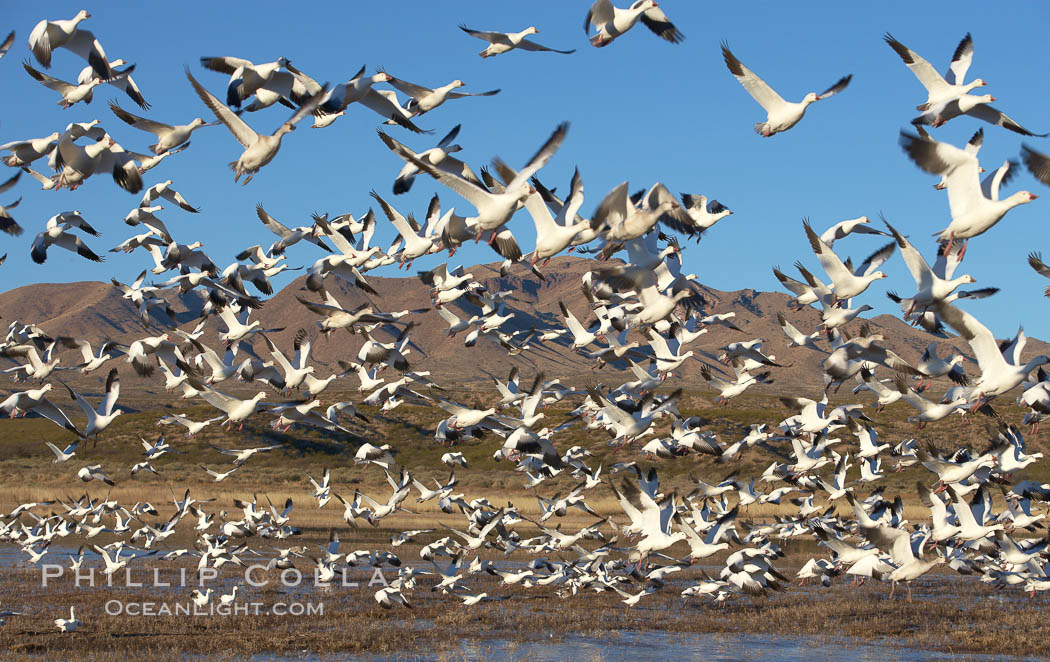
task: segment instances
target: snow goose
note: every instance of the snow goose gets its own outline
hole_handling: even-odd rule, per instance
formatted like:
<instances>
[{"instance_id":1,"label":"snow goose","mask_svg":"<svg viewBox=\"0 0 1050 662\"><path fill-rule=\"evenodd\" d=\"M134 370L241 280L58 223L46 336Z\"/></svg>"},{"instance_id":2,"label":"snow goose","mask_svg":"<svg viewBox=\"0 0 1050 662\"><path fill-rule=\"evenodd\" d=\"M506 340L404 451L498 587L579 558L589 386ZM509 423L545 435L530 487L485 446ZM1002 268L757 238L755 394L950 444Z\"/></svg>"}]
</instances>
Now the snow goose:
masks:
<instances>
[{"instance_id":1,"label":"snow goose","mask_svg":"<svg viewBox=\"0 0 1050 662\"><path fill-rule=\"evenodd\" d=\"M529 35L538 34L539 30L532 25L521 32L509 33L473 30L461 24L460 29L471 36L489 42L489 46L478 54L483 58L492 57L518 48L529 51L544 51L565 54L575 53L575 49L567 50L559 50L543 46L526 38Z\"/></svg>"},{"instance_id":2,"label":"snow goose","mask_svg":"<svg viewBox=\"0 0 1050 662\"><path fill-rule=\"evenodd\" d=\"M907 385L907 381L903 374L896 374L894 380L894 386L901 395L901 399L914 408L919 411L919 416L908 417L908 422L916 423L919 429L925 428L926 423L940 420L965 407L969 400L965 397L954 397L950 401L941 403L933 403L919 395Z\"/></svg>"},{"instance_id":3,"label":"snow goose","mask_svg":"<svg viewBox=\"0 0 1050 662\"><path fill-rule=\"evenodd\" d=\"M490 96L500 93L500 88L479 93L452 92L453 90L466 85L462 80L455 80L444 86L432 89L390 76L388 81L393 87L412 98L404 105L410 116L416 116L424 114L441 105L448 100L477 96Z\"/></svg>"},{"instance_id":4,"label":"snow goose","mask_svg":"<svg viewBox=\"0 0 1050 662\"><path fill-rule=\"evenodd\" d=\"M799 103L787 102L765 82L739 61L729 49L727 43L722 42L722 53L727 66L731 72L745 89L767 112L767 121L754 124L755 131L765 138L787 130L796 125L803 117L807 107L814 102L828 98L844 90L850 82L852 75L845 76L819 95L813 92L808 93Z\"/></svg>"},{"instance_id":5,"label":"snow goose","mask_svg":"<svg viewBox=\"0 0 1050 662\"><path fill-rule=\"evenodd\" d=\"M8 414L12 418L18 414L33 411L39 415L80 436L78 429L72 424L64 412L46 398L46 394L54 387L50 384L45 384L40 388L15 393L0 402L0 412Z\"/></svg>"},{"instance_id":6,"label":"snow goose","mask_svg":"<svg viewBox=\"0 0 1050 662\"><path fill-rule=\"evenodd\" d=\"M433 229L436 225L428 222L425 233L413 216L405 217L385 201L374 189L370 194L380 205L384 213L403 239L403 247L400 253L400 265L409 265L405 268L410 268L411 264L416 258L428 254L440 240L440 237L434 234ZM436 195L431 202L432 209L437 199ZM432 213L428 213L429 218Z\"/></svg>"},{"instance_id":7,"label":"snow goose","mask_svg":"<svg viewBox=\"0 0 1050 662\"><path fill-rule=\"evenodd\" d=\"M187 68L186 75L198 95L214 114L218 120L222 121L245 150L236 162L229 163L235 174L235 183L243 175L247 175L244 184L250 182L256 172L270 162L276 155L280 147L282 138L285 134L294 130L297 123L314 110L327 88L322 88L322 93L315 94L305 100L298 110L271 135L259 135L217 98L199 84Z\"/></svg>"},{"instance_id":8,"label":"snow goose","mask_svg":"<svg viewBox=\"0 0 1050 662\"><path fill-rule=\"evenodd\" d=\"M255 412L260 401L266 397L266 393L261 391L250 399L243 400L220 393L210 388L205 387L205 390L201 393L201 397L214 406L226 413L226 423L227 431L233 423L238 423L238 430L243 426L243 422Z\"/></svg>"},{"instance_id":9,"label":"snow goose","mask_svg":"<svg viewBox=\"0 0 1050 662\"><path fill-rule=\"evenodd\" d=\"M525 201L525 207L534 222L536 230L536 245L531 255L530 264L534 264L543 258L545 265L553 257L571 245L580 233L591 229L591 224L587 219L571 224L561 224L552 216L549 208L538 192L528 195ZM578 170L574 175L573 181L574 187L579 180Z\"/></svg>"},{"instance_id":10,"label":"snow goose","mask_svg":"<svg viewBox=\"0 0 1050 662\"><path fill-rule=\"evenodd\" d=\"M976 358L981 374L975 381L972 388L973 398L973 409L979 408L983 403L997 395L1001 395L1021 384L1032 370L1050 362L1050 358L1045 355L1036 356L1023 365L1019 363L1020 351L1024 346L1023 334L1020 334L1009 361L1002 351L993 334L972 315L948 303L940 303L937 307L937 312L948 325L967 340Z\"/></svg>"},{"instance_id":11,"label":"snow goose","mask_svg":"<svg viewBox=\"0 0 1050 662\"><path fill-rule=\"evenodd\" d=\"M274 61L257 65L246 59L228 56L214 57L205 56L200 58L201 66L212 71L231 75L227 85L226 105L240 107L246 100L281 77L292 77L288 69L290 62L283 56ZM300 85L301 96L296 98L300 100L310 94ZM287 99L283 103L291 103Z\"/></svg>"},{"instance_id":12,"label":"snow goose","mask_svg":"<svg viewBox=\"0 0 1050 662\"><path fill-rule=\"evenodd\" d=\"M480 181L466 163L448 155L463 150L460 146L452 143L461 128L457 125L441 139L436 147L414 154L418 159L426 161L452 174L460 176L479 185ZM393 194L398 195L409 192L419 169L412 163L407 161L396 177L393 186ZM406 152L410 150L406 147L402 147Z\"/></svg>"},{"instance_id":13,"label":"snow goose","mask_svg":"<svg viewBox=\"0 0 1050 662\"><path fill-rule=\"evenodd\" d=\"M918 250L892 226L884 218L883 220L896 241L902 256L916 284L917 292L910 297L912 308L904 317L909 317L917 310L921 311L944 299L962 285L977 282L974 278L967 274L949 280L941 278L934 272Z\"/></svg>"},{"instance_id":14,"label":"snow goose","mask_svg":"<svg viewBox=\"0 0 1050 662\"><path fill-rule=\"evenodd\" d=\"M876 280L886 278L886 274L880 271L876 271L859 276L845 266L843 262L833 250L816 235L808 221L804 220L803 225L811 246L822 266L832 281L832 290L835 301L844 301L857 296L863 292Z\"/></svg>"},{"instance_id":15,"label":"snow goose","mask_svg":"<svg viewBox=\"0 0 1050 662\"><path fill-rule=\"evenodd\" d=\"M878 380L870 370L862 368L856 376L859 385L853 389L852 393L855 394L863 390L868 390L876 394L877 398L877 404L876 411L879 412L886 406L902 398L902 393L894 388L890 388L884 385L883 381Z\"/></svg>"},{"instance_id":16,"label":"snow goose","mask_svg":"<svg viewBox=\"0 0 1050 662\"><path fill-rule=\"evenodd\" d=\"M601 228L600 232L607 244L602 253L603 257L607 257L620 248L620 242L641 237L650 231L657 223L662 221L672 225L680 225L688 221L687 216L679 203L661 182L654 184L645 195L640 198L628 195L628 182L623 182L608 193L599 204L593 215L591 222L592 227Z\"/></svg>"},{"instance_id":17,"label":"snow goose","mask_svg":"<svg viewBox=\"0 0 1050 662\"><path fill-rule=\"evenodd\" d=\"M701 368L701 376L707 384L720 392L718 400L718 405L727 405L731 398L741 394L754 384L759 383L767 383L769 372L758 375L752 375L744 370L739 373L736 380L731 382L714 376L708 366L704 364Z\"/></svg>"},{"instance_id":18,"label":"snow goose","mask_svg":"<svg viewBox=\"0 0 1050 662\"><path fill-rule=\"evenodd\" d=\"M89 482L92 480L98 480L110 486L116 485L105 473L100 465L89 465L80 469L77 474L77 477L84 482Z\"/></svg>"},{"instance_id":19,"label":"snow goose","mask_svg":"<svg viewBox=\"0 0 1050 662\"><path fill-rule=\"evenodd\" d=\"M86 438L94 437L96 444L99 436L124 411L115 408L120 392L120 382L117 368L113 368L107 376L105 397L96 410L90 403L68 385L66 387L72 400L78 404L87 417L88 421L82 436Z\"/></svg>"},{"instance_id":20,"label":"snow goose","mask_svg":"<svg viewBox=\"0 0 1050 662\"><path fill-rule=\"evenodd\" d=\"M121 120L135 128L154 134L158 141L148 147L151 153L158 155L178 147L187 142L194 131L200 127L216 125L220 122L206 122L201 118L194 118L189 124L181 125L169 125L157 121L134 115L124 110L115 101L111 101L109 105L111 111Z\"/></svg>"},{"instance_id":21,"label":"snow goose","mask_svg":"<svg viewBox=\"0 0 1050 662\"><path fill-rule=\"evenodd\" d=\"M99 78L106 79L113 77L113 73L109 66L109 62L101 45L90 31L80 28L79 24L92 16L85 10L81 10L72 19L52 21L42 20L35 25L29 36L28 43L30 49L39 63L46 68L50 68L52 52L57 48L65 48L81 57L89 63Z\"/></svg>"},{"instance_id":22,"label":"snow goose","mask_svg":"<svg viewBox=\"0 0 1050 662\"><path fill-rule=\"evenodd\" d=\"M63 633L74 632L83 624L76 616L75 611L75 607L71 606L69 619L61 618L56 619L53 621L58 630Z\"/></svg>"},{"instance_id":23,"label":"snow goose","mask_svg":"<svg viewBox=\"0 0 1050 662\"><path fill-rule=\"evenodd\" d=\"M596 0L587 13L584 25L585 35L593 24L597 33L589 38L591 44L596 47L604 47L633 27L639 20L657 36L673 44L681 43L685 37L668 18L655 0L636 0L626 9L613 6L610 0Z\"/></svg>"},{"instance_id":24,"label":"snow goose","mask_svg":"<svg viewBox=\"0 0 1050 662\"><path fill-rule=\"evenodd\" d=\"M1035 133L1025 128L1001 111L989 105L997 99L989 94L977 96L965 94L946 103L933 107L911 121L913 125L926 124L938 127L950 120L961 115L967 115L1025 136L1046 137L1049 133Z\"/></svg>"},{"instance_id":25,"label":"snow goose","mask_svg":"<svg viewBox=\"0 0 1050 662\"><path fill-rule=\"evenodd\" d=\"M905 582L908 592L908 601L911 602L911 582L931 570L938 565L946 562L946 558L942 556L937 556L930 560L923 559L924 546L929 539L929 532L920 541L918 547L918 555L913 551L911 538L907 531L880 526L874 527L867 527L861 526L861 531L864 536L880 547L889 549L893 560L897 567L887 578L892 582L891 599L898 582Z\"/></svg>"},{"instance_id":26,"label":"snow goose","mask_svg":"<svg viewBox=\"0 0 1050 662\"><path fill-rule=\"evenodd\" d=\"M680 198L689 222L684 222L680 214L672 215L666 215L661 219L668 227L693 237L698 241L706 230L714 226L717 222L734 213L717 200L709 200L706 195L681 193Z\"/></svg>"},{"instance_id":27,"label":"snow goose","mask_svg":"<svg viewBox=\"0 0 1050 662\"><path fill-rule=\"evenodd\" d=\"M227 449L218 447L212 444L208 444L215 450L225 455L234 457L233 463L238 466L242 465L249 459L257 454L283 448L285 444L277 444L264 447L255 447L244 449Z\"/></svg>"},{"instance_id":28,"label":"snow goose","mask_svg":"<svg viewBox=\"0 0 1050 662\"><path fill-rule=\"evenodd\" d=\"M350 104L357 102L382 116L389 123L395 123L416 133L424 133L421 129L411 122L409 113L401 107L394 91L373 89L373 84L391 81L391 76L383 71L371 76L365 76L365 67L363 66L348 82L338 84L325 94L315 111L314 128L323 128L330 125L345 113Z\"/></svg>"},{"instance_id":29,"label":"snow goose","mask_svg":"<svg viewBox=\"0 0 1050 662\"><path fill-rule=\"evenodd\" d=\"M917 365L917 369L925 376L924 378L928 386L931 379L946 376L955 383L964 386L969 385L969 379L965 374L960 364L966 361L965 355L957 354L948 361L942 360L937 353L937 342L932 342L927 345Z\"/></svg>"},{"instance_id":30,"label":"snow goose","mask_svg":"<svg viewBox=\"0 0 1050 662\"><path fill-rule=\"evenodd\" d=\"M56 103L66 109L79 102L90 103L92 99L92 92L94 87L102 83L101 79L93 78L82 84L73 84L47 75L33 68L26 60L23 65L28 74L43 85L57 92L62 96L62 100Z\"/></svg>"},{"instance_id":31,"label":"snow goose","mask_svg":"<svg viewBox=\"0 0 1050 662\"><path fill-rule=\"evenodd\" d=\"M60 132L55 132L41 138L13 141L0 145L0 150L5 150L11 153L3 159L3 163L12 167L25 166L50 153L61 136Z\"/></svg>"},{"instance_id":32,"label":"snow goose","mask_svg":"<svg viewBox=\"0 0 1050 662\"><path fill-rule=\"evenodd\" d=\"M815 350L819 350L815 343L817 340L821 339L822 335L819 330L807 335L801 333L795 326L788 322L782 313L778 311L777 316L777 321L785 336L789 341L789 347L807 347Z\"/></svg>"},{"instance_id":33,"label":"snow goose","mask_svg":"<svg viewBox=\"0 0 1050 662\"><path fill-rule=\"evenodd\" d=\"M98 369L108 361L123 355L120 345L113 341L106 341L94 352L90 342L86 340L65 336L57 336L54 341L66 348L79 350L83 359L82 363L74 367L79 368L82 374L87 374Z\"/></svg>"},{"instance_id":34,"label":"snow goose","mask_svg":"<svg viewBox=\"0 0 1050 662\"><path fill-rule=\"evenodd\" d=\"M927 91L928 97L926 102L917 106L917 110L925 111L944 104L970 92L977 87L986 85L985 80L978 78L964 85L963 81L973 59L973 44L971 36L968 32L956 47L946 78L941 76L929 62L886 32L883 39L897 53Z\"/></svg>"},{"instance_id":35,"label":"snow goose","mask_svg":"<svg viewBox=\"0 0 1050 662\"><path fill-rule=\"evenodd\" d=\"M532 190L528 180L551 159L561 145L568 130L568 123L561 123L537 152L520 171L512 172L497 156L493 166L509 175L502 192L494 193L463 178L446 172L425 161L420 160L389 139L384 133L379 134L390 149L466 199L477 208L477 216L467 220L468 227L476 229L475 239L479 240L483 232L496 230L505 224L524 203ZM496 242L497 234L493 233L489 243Z\"/></svg>"},{"instance_id":36,"label":"snow goose","mask_svg":"<svg viewBox=\"0 0 1050 662\"><path fill-rule=\"evenodd\" d=\"M146 191L139 206L141 208L149 207L154 202L159 199L164 199L176 204L182 209L191 213L199 213L200 209L189 204L182 195L172 187L173 181L169 179L153 186Z\"/></svg>"},{"instance_id":37,"label":"snow goose","mask_svg":"<svg viewBox=\"0 0 1050 662\"><path fill-rule=\"evenodd\" d=\"M289 228L267 213L260 202L256 207L256 214L264 226L280 238L279 240L270 246L266 253L274 256L283 254L286 249L303 240L309 241L327 252L333 252L323 240L319 238L316 226L302 226L294 228Z\"/></svg>"},{"instance_id":38,"label":"snow goose","mask_svg":"<svg viewBox=\"0 0 1050 662\"><path fill-rule=\"evenodd\" d=\"M223 420L224 416L220 416L198 422L187 418L179 414L171 414L164 417L157 421L157 425L165 425L178 424L184 426L187 430L185 434L185 438L190 438L200 432L210 424Z\"/></svg>"},{"instance_id":39,"label":"snow goose","mask_svg":"<svg viewBox=\"0 0 1050 662\"><path fill-rule=\"evenodd\" d=\"M60 449L51 442L46 440L45 443L55 456L53 463L57 464L60 463L65 462L72 458L75 454L76 449L79 444L79 440L70 444L64 449Z\"/></svg>"},{"instance_id":40,"label":"snow goose","mask_svg":"<svg viewBox=\"0 0 1050 662\"><path fill-rule=\"evenodd\" d=\"M941 242L948 242L949 250L954 239L967 239L982 234L998 223L1009 210L1019 205L1030 202L1039 197L1027 191L1019 191L1003 200L999 199L998 186L994 182L988 196L982 189L979 177L979 165L975 155L946 143L910 134L901 131L901 144L911 160L924 171L945 176L952 220L947 228L935 234Z\"/></svg>"},{"instance_id":41,"label":"snow goose","mask_svg":"<svg viewBox=\"0 0 1050 662\"><path fill-rule=\"evenodd\" d=\"M118 72L113 68L129 64L121 58L108 63L110 70L114 71L116 77L100 82L105 82L122 91L144 110L149 110L151 106L143 97L137 85L129 74L134 69L134 65L130 66L127 71ZM81 70L77 78L77 83L82 85L98 77L92 66L88 66ZM116 101L111 101L112 106Z\"/></svg>"},{"instance_id":42,"label":"snow goose","mask_svg":"<svg viewBox=\"0 0 1050 662\"><path fill-rule=\"evenodd\" d=\"M851 234L866 234L884 236L890 236L885 232L869 226L870 220L866 215L855 219L851 219L839 222L828 228L825 232L820 235L820 239L831 248L834 242Z\"/></svg>"}]
</instances>

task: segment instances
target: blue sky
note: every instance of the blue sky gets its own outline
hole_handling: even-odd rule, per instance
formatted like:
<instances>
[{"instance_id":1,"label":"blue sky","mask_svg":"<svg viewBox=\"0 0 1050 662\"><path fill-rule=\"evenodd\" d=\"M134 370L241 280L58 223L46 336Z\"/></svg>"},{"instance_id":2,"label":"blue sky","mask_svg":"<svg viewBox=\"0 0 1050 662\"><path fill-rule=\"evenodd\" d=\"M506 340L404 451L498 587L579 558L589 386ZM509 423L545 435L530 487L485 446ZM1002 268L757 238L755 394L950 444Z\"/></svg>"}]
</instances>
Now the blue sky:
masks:
<instances>
[{"instance_id":1,"label":"blue sky","mask_svg":"<svg viewBox=\"0 0 1050 662\"><path fill-rule=\"evenodd\" d=\"M800 226L808 216L819 231L839 220L882 213L933 258L932 234L949 222L947 197L902 154L896 138L925 97L922 86L881 38L887 30L943 70L962 35L972 31L976 52L970 75L984 78L999 107L1031 130L1050 131L1046 108L1050 71L1029 56L1046 38L1050 4L1014 2L1007 13L974 3L944 6L897 2L873 3L705 3L669 0L660 4L687 38L681 45L666 44L640 26L605 49L590 48L581 28L589 2L371 2L317 4L185 2L175 11L155 3L8 3L0 31L17 30L16 46L0 63L5 100L0 117L0 142L44 136L72 122L98 119L128 149L144 151L153 137L122 124L105 107L111 97L138 115L138 107L110 87L97 88L94 103L61 110L55 94L27 77L19 62L31 56L25 42L37 20L68 18L84 7L94 14L88 23L110 55L136 63L134 77L153 108L145 115L171 124L212 118L183 75L184 66L222 99L227 76L200 69L199 56L232 55L266 63L282 55L319 81L341 82L364 64L433 87L459 77L471 92L503 88L498 96L454 101L418 120L432 135L416 136L398 127L387 127L393 137L420 151L461 122L461 155L477 168L498 154L512 165L524 163L561 120L573 124L561 150L541 173L544 183L565 190L574 167L579 166L588 195L583 211L589 214L608 190L627 179L634 190L662 180L671 190L708 194L735 211L686 254L686 269L717 289L779 289L770 268L800 259L820 273ZM242 151L224 126L199 130L190 148L146 174L146 186L167 179L204 212L195 216L171 207L161 214L179 241L201 240L212 259L225 266L242 247L274 240L254 216L258 201L287 226L307 224L311 211L360 214L369 206L373 187L403 211L422 217L432 193L469 216L471 205L426 177L419 178L411 194L394 198L389 189L401 163L375 136L378 116L365 108L355 108L328 129L310 129L308 121L286 138L279 154L246 188L235 184L228 166ZM27 230L19 239L0 234L0 253L10 253L0 272L0 290L35 282L130 279L151 262L146 254L109 254L100 266L55 249L44 266L30 262L29 245L51 215L76 208L104 235L88 243L101 253L134 233L120 221L139 201L104 177L93 178L77 191L42 192L27 176L0 203L24 197L14 216ZM1043 198L1011 211L998 226L971 242L961 272L973 274L979 285L1004 288L996 297L966 306L1000 335L1012 334L1021 323L1032 336L1050 338L1042 290L1047 283L1024 264L1029 250L1050 250L1046 226L1050 192L1024 171L1005 190L1029 189ZM727 71L718 50L725 39L738 57L790 101L823 89L848 72L855 76L845 93L811 107L803 121L789 132L764 140L751 129L765 115ZM477 29L519 30L533 24L542 31L534 39L553 48L578 48L574 55L514 52L482 61L477 54L485 45L459 31L459 22ZM884 269L891 274L860 298L881 312L894 312L884 290L909 294L915 287L898 255ZM990 169L1019 154L1022 137L987 124L981 163ZM935 131L938 139L963 144L980 124L964 116ZM85 64L68 51L56 52L49 74L70 81ZM245 117L259 132L274 130L290 111L278 106ZM876 238L856 237L835 245L839 252L861 258L882 244ZM532 250L532 222L523 210L510 223L525 251ZM307 265L320 256L304 243L290 250L290 264ZM474 248L456 253L454 264L493 260L494 253ZM382 219L377 243L387 247L396 232ZM1027 139L1037 149L1050 152L1050 140ZM432 257L413 266L426 269L442 260Z\"/></svg>"}]
</instances>

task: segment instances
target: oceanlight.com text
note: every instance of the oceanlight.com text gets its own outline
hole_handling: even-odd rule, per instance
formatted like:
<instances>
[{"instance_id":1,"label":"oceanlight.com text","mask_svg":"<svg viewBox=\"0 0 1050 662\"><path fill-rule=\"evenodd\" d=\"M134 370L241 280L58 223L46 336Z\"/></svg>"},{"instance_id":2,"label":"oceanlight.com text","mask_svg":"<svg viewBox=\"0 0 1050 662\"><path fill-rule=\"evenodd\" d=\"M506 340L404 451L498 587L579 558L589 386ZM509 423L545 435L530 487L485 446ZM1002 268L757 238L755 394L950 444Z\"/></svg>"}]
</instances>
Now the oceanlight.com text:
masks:
<instances>
[{"instance_id":1,"label":"oceanlight.com text","mask_svg":"<svg viewBox=\"0 0 1050 662\"><path fill-rule=\"evenodd\" d=\"M324 616L324 603L304 602L278 602L271 604L259 602L236 602L224 605L211 603L201 606L191 601L170 603L162 602L129 602L113 599L106 602L104 606L105 613L110 616L145 617L170 616Z\"/></svg>"}]
</instances>

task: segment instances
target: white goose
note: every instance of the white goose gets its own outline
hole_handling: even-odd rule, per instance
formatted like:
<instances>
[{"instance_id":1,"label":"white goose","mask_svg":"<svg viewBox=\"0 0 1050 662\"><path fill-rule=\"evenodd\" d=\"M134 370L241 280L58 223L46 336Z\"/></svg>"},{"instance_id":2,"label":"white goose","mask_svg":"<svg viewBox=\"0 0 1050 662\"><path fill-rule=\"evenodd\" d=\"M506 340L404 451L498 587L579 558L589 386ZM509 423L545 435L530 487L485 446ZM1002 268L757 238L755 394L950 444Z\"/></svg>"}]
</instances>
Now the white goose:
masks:
<instances>
[{"instance_id":1,"label":"white goose","mask_svg":"<svg viewBox=\"0 0 1050 662\"><path fill-rule=\"evenodd\" d=\"M509 174L502 192L494 193L470 181L444 171L425 161L419 159L382 133L381 137L390 149L466 199L477 208L477 216L467 220L467 226L475 229L475 240L479 240L483 232L501 228L522 205L532 191L528 180L551 159L562 143L568 130L568 123L561 123L544 144L519 172L510 171L498 158L493 161L496 169ZM496 240L497 234L493 233L490 242Z\"/></svg>"},{"instance_id":2,"label":"white goose","mask_svg":"<svg viewBox=\"0 0 1050 662\"><path fill-rule=\"evenodd\" d=\"M227 432L232 424L237 423L239 429L243 426L243 422L249 418L256 410L259 403L266 397L266 393L261 391L250 399L243 400L220 393L206 386L201 395L205 400L226 413L226 422Z\"/></svg>"},{"instance_id":3,"label":"white goose","mask_svg":"<svg viewBox=\"0 0 1050 662\"><path fill-rule=\"evenodd\" d=\"M464 82L458 79L438 88L432 89L390 76L389 83L394 87L411 98L404 106L410 116L422 115L438 107L448 100L477 96L490 96L500 93L500 88L480 93L470 93L454 92L452 90L465 86Z\"/></svg>"},{"instance_id":4,"label":"white goose","mask_svg":"<svg viewBox=\"0 0 1050 662\"><path fill-rule=\"evenodd\" d=\"M195 130L202 127L216 125L220 122L206 122L200 117L195 118L187 125L170 125L131 114L120 107L114 100L109 106L112 112L121 120L135 128L154 134L157 139L156 143L149 146L149 150L156 155L162 154L187 142Z\"/></svg>"},{"instance_id":5,"label":"white goose","mask_svg":"<svg viewBox=\"0 0 1050 662\"><path fill-rule=\"evenodd\" d=\"M585 18L584 29L587 34L591 25L595 27L597 33L589 38L591 44L596 47L604 47L633 27L639 20L657 36L673 44L677 44L684 40L684 36L671 22L655 0L636 0L626 9L613 6L610 0L595 0Z\"/></svg>"},{"instance_id":6,"label":"white goose","mask_svg":"<svg viewBox=\"0 0 1050 662\"><path fill-rule=\"evenodd\" d=\"M295 129L295 125L314 110L327 88L322 88L322 93L313 95L307 99L290 118L280 125L273 135L262 135L258 134L217 98L200 85L187 68L186 75L198 95L220 121L224 123L245 150L237 161L229 163L235 174L235 183L242 175L246 175L244 185L250 182L256 172L270 162L276 155L280 147L283 136Z\"/></svg>"},{"instance_id":7,"label":"white goose","mask_svg":"<svg viewBox=\"0 0 1050 662\"><path fill-rule=\"evenodd\" d=\"M23 62L23 67L30 76L46 87L57 92L62 96L62 100L56 103L66 109L80 102L91 103L93 89L103 81L97 78L92 78L82 84L74 84L47 75L35 69L27 62Z\"/></svg>"},{"instance_id":8,"label":"white goose","mask_svg":"<svg viewBox=\"0 0 1050 662\"><path fill-rule=\"evenodd\" d=\"M972 385L973 409L979 408L983 403L997 395L1001 395L1021 384L1032 370L1050 362L1050 358L1045 355L1036 356L1023 365L1019 363L1021 351L1025 343L1024 334L1020 333L1009 360L1004 355L991 331L970 314L948 303L942 303L937 306L937 312L948 325L967 340L976 358L981 374Z\"/></svg>"},{"instance_id":9,"label":"white goose","mask_svg":"<svg viewBox=\"0 0 1050 662\"><path fill-rule=\"evenodd\" d=\"M787 102L764 81L741 63L729 49L727 43L723 42L722 53L727 66L731 72L745 89L767 112L767 120L754 125L755 131L764 137L769 137L792 128L802 119L808 106L817 101L829 98L844 90L850 82L852 75L845 76L819 95L813 92L808 93L799 103Z\"/></svg>"},{"instance_id":10,"label":"white goose","mask_svg":"<svg viewBox=\"0 0 1050 662\"><path fill-rule=\"evenodd\" d=\"M83 433L83 437L88 438L94 437L97 444L98 436L113 423L117 417L125 412L115 408L120 392L120 382L117 368L113 368L107 376L105 397L96 410L90 403L70 387L66 386L71 399L77 403L88 418L87 424Z\"/></svg>"},{"instance_id":11,"label":"white goose","mask_svg":"<svg viewBox=\"0 0 1050 662\"><path fill-rule=\"evenodd\" d=\"M971 36L968 32L956 48L946 77L942 77L928 61L887 33L884 38L888 45L897 53L927 91L928 95L926 102L917 106L917 110L926 111L958 98L978 87L986 85L985 80L978 78L964 85L963 81L973 59L973 45Z\"/></svg>"},{"instance_id":12,"label":"white goose","mask_svg":"<svg viewBox=\"0 0 1050 662\"><path fill-rule=\"evenodd\" d=\"M975 154L948 144L901 131L901 145L914 163L925 172L944 176L948 192L951 222L947 228L935 234L941 242L947 242L949 253L954 240L971 238L984 233L1000 221L1007 212L1016 206L1030 202L1039 197L1025 190L1019 191L1003 200L999 199L998 182L993 182L988 196L983 192L979 175L979 164ZM960 254L960 262L965 248Z\"/></svg>"},{"instance_id":13,"label":"white goose","mask_svg":"<svg viewBox=\"0 0 1050 662\"><path fill-rule=\"evenodd\" d=\"M525 208L533 219L536 231L536 245L531 255L530 264L534 264L543 258L545 264L553 257L570 246L581 233L591 229L591 224L587 219L573 223L561 224L551 215L551 211L538 193L532 193L525 199ZM577 170L572 181L574 194L578 186L582 197L582 183ZM571 216L575 216L575 209L566 204L562 212L571 212Z\"/></svg>"},{"instance_id":14,"label":"white goose","mask_svg":"<svg viewBox=\"0 0 1050 662\"><path fill-rule=\"evenodd\" d=\"M862 275L857 275L849 269L832 249L816 235L808 221L804 220L803 225L811 246L822 266L832 282L832 289L835 300L843 301L848 300L861 294L876 280L886 278L886 274L878 270Z\"/></svg>"},{"instance_id":15,"label":"white goose","mask_svg":"<svg viewBox=\"0 0 1050 662\"><path fill-rule=\"evenodd\" d=\"M976 282L975 278L967 274L951 279L940 278L930 267L919 251L891 225L883 219L896 241L903 259L916 283L917 291L911 298L912 310L906 313L905 317L909 317L916 311L921 311L937 302L942 301L962 285Z\"/></svg>"},{"instance_id":16,"label":"white goose","mask_svg":"<svg viewBox=\"0 0 1050 662\"><path fill-rule=\"evenodd\" d=\"M516 33L507 33L487 31L481 31L468 28L461 24L460 29L471 36L489 42L488 46L478 54L483 58L490 57L517 49L532 51L544 51L565 54L575 53L575 49L567 50L559 50L543 46L526 38L529 35L538 34L539 30L533 26Z\"/></svg>"},{"instance_id":17,"label":"white goose","mask_svg":"<svg viewBox=\"0 0 1050 662\"><path fill-rule=\"evenodd\" d=\"M79 24L92 16L85 10L81 10L72 19L52 21L42 20L35 25L28 38L29 47L40 64L46 68L50 68L52 54L55 48L64 48L78 55L89 63L99 78L108 79L113 77L113 73L109 66L109 62L101 45L90 31L80 28Z\"/></svg>"},{"instance_id":18,"label":"white goose","mask_svg":"<svg viewBox=\"0 0 1050 662\"><path fill-rule=\"evenodd\" d=\"M83 624L76 616L75 611L75 607L71 606L69 619L61 618L56 619L53 621L55 626L63 633L74 632Z\"/></svg>"}]
</instances>

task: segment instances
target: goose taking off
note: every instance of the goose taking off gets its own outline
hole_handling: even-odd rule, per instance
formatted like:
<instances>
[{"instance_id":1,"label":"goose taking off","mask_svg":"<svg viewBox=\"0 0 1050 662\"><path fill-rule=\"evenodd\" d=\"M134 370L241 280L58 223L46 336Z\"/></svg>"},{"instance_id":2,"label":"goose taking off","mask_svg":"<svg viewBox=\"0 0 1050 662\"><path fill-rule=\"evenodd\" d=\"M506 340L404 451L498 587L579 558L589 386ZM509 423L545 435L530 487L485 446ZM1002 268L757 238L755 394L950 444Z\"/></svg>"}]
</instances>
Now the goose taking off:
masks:
<instances>
[{"instance_id":1,"label":"goose taking off","mask_svg":"<svg viewBox=\"0 0 1050 662\"><path fill-rule=\"evenodd\" d=\"M660 8L656 0L637 0L625 9L613 6L610 0L595 0L585 17L584 30L587 34L592 24L597 32L589 38L592 45L596 47L604 47L629 30L640 20L651 31L660 38L673 44L677 44L684 40L684 34L679 31Z\"/></svg>"},{"instance_id":2,"label":"goose taking off","mask_svg":"<svg viewBox=\"0 0 1050 662\"><path fill-rule=\"evenodd\" d=\"M722 42L722 53L727 67L745 89L767 112L767 121L754 124L755 131L764 137L769 137L779 132L785 131L796 125L803 117L808 106L814 102L828 98L844 90L851 81L851 74L840 79L821 94L810 92L798 103L787 102L763 80L742 64L730 50L727 43Z\"/></svg>"}]
</instances>

